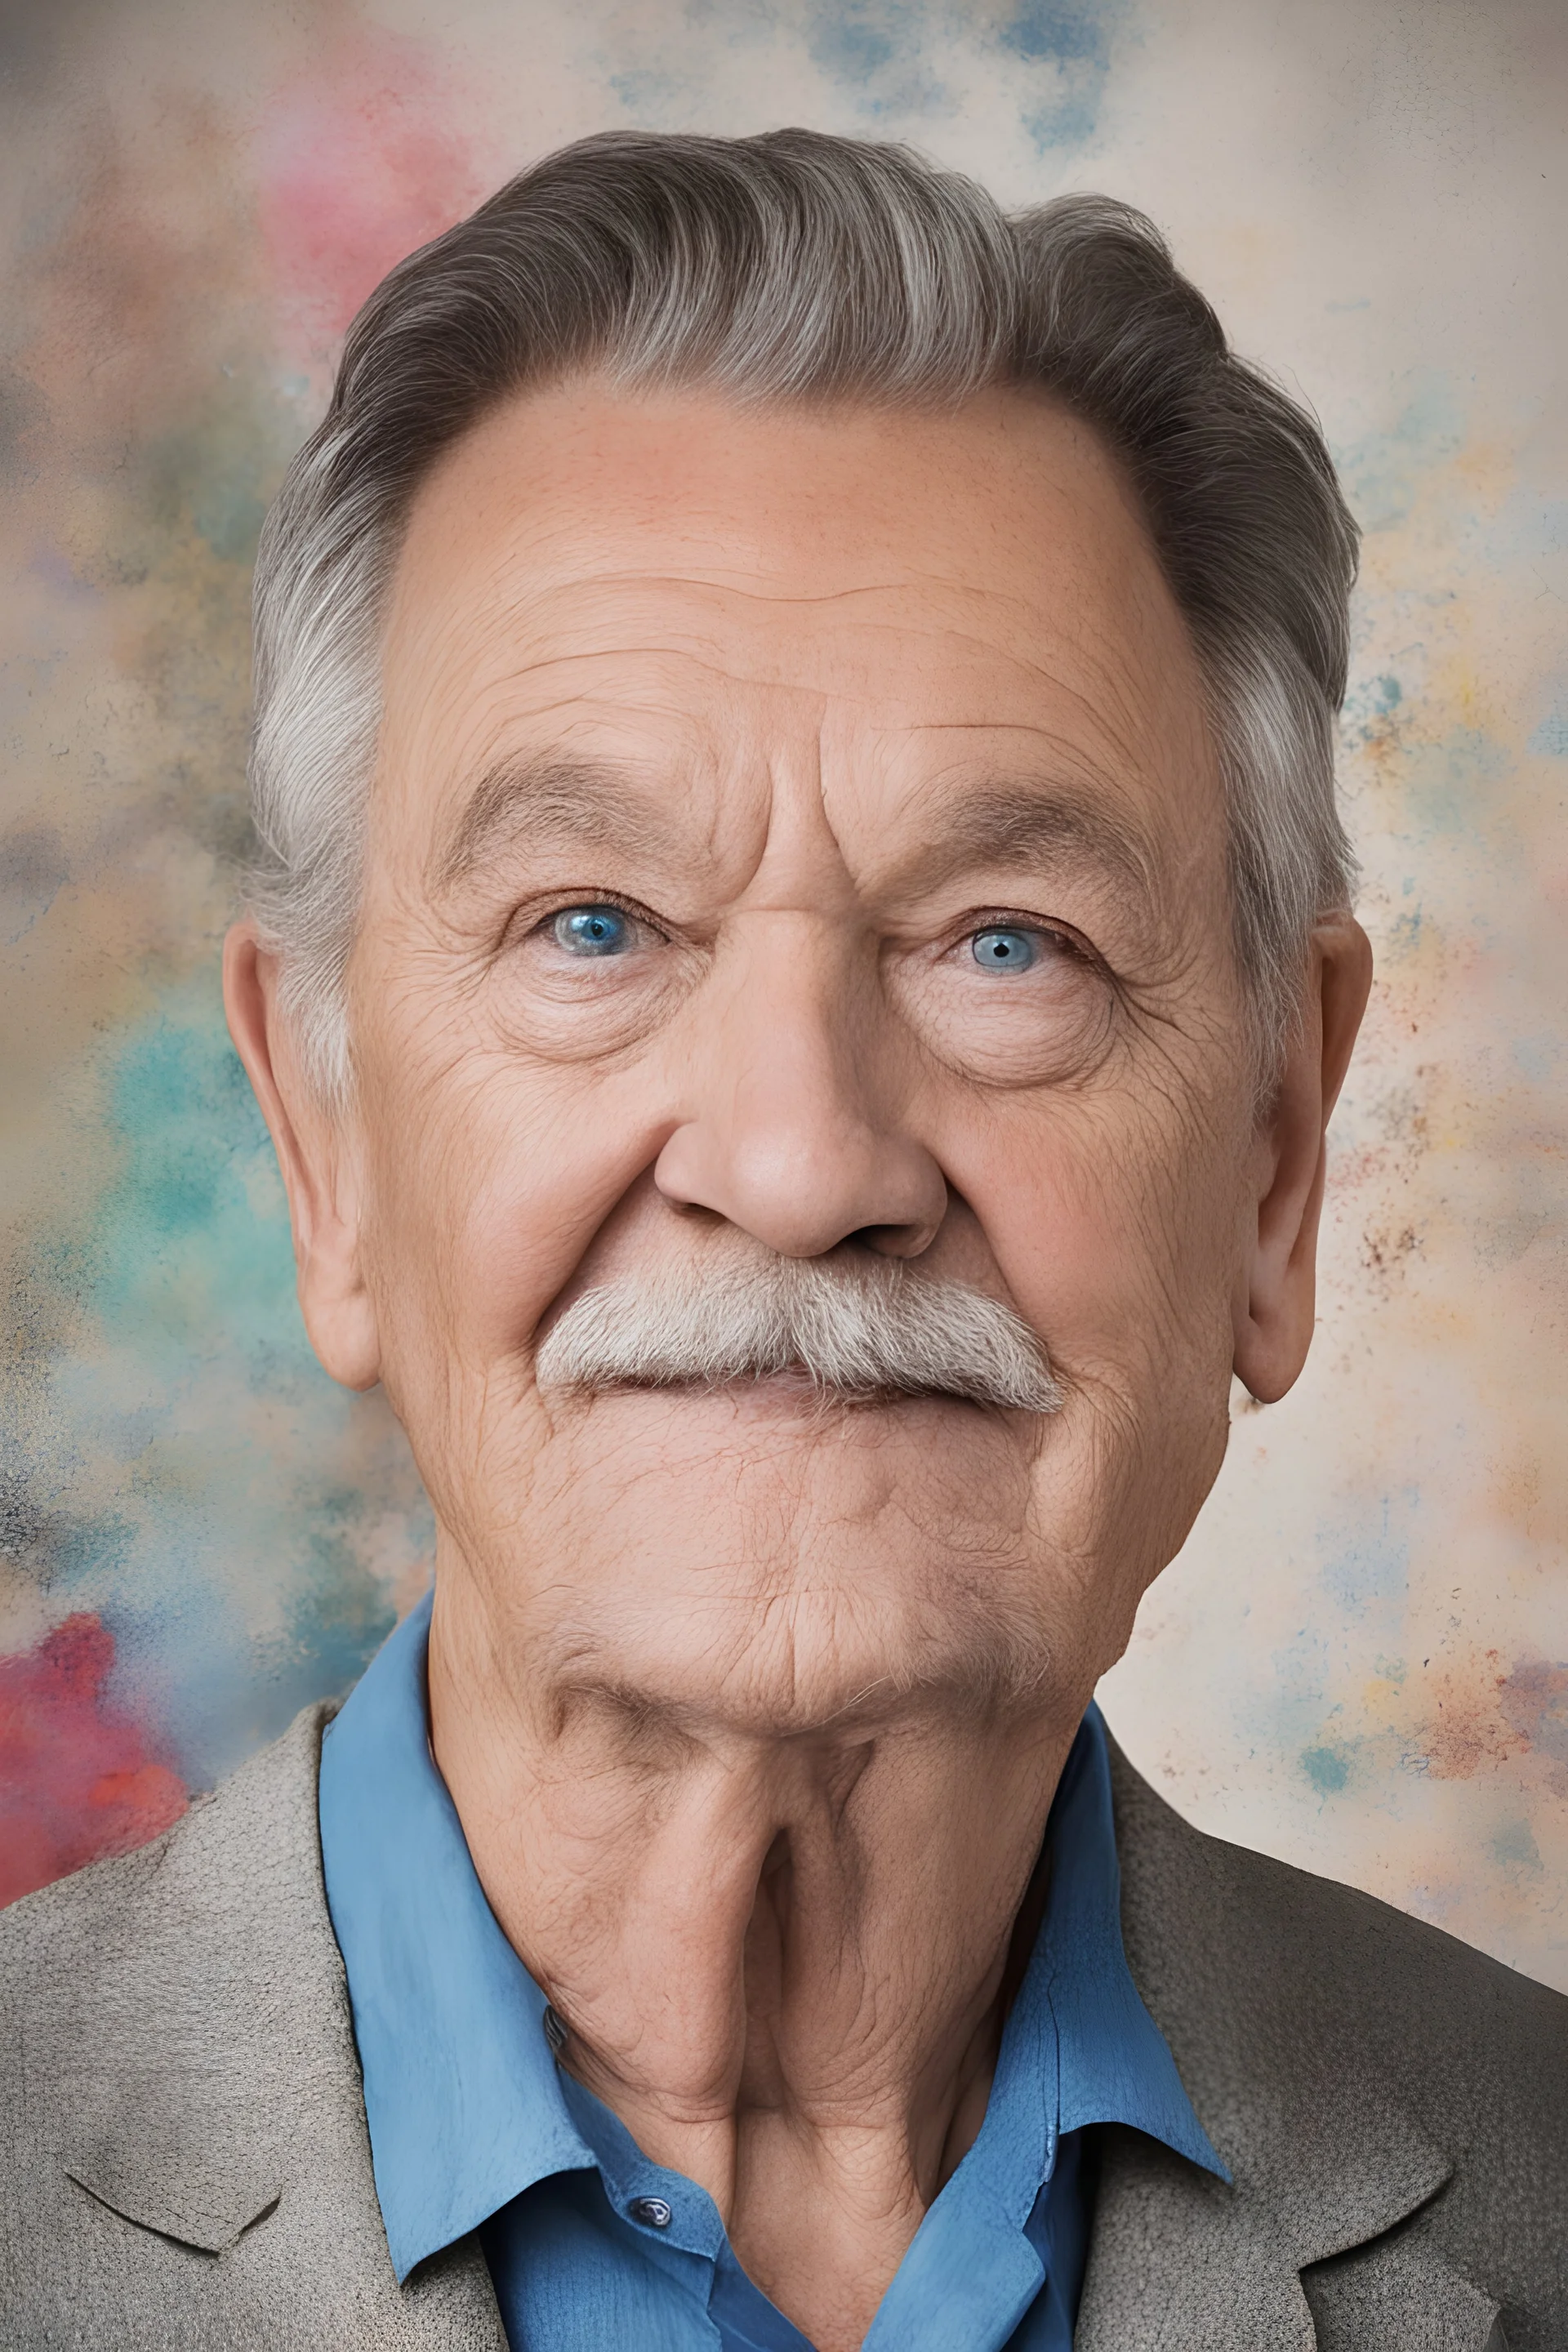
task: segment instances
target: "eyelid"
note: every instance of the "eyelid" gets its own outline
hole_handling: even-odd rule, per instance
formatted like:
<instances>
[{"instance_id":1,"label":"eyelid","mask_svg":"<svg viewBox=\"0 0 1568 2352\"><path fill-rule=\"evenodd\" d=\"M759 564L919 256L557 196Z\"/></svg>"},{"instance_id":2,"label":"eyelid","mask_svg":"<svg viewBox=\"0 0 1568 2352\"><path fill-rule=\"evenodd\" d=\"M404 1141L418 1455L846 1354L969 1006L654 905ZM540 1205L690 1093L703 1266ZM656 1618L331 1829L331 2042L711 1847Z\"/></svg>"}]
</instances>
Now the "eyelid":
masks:
<instances>
[{"instance_id":1,"label":"eyelid","mask_svg":"<svg viewBox=\"0 0 1568 2352\"><path fill-rule=\"evenodd\" d=\"M948 950L964 945L987 931L1009 929L1035 933L1057 941L1079 960L1110 975L1110 967L1094 945L1073 927L1062 921L1012 908L992 908L967 912L948 942Z\"/></svg>"},{"instance_id":2,"label":"eyelid","mask_svg":"<svg viewBox=\"0 0 1568 2352\"><path fill-rule=\"evenodd\" d=\"M600 887L578 890L552 891L530 904L514 908L503 930L500 943L543 935L562 914L601 907L614 908L668 945L672 936L668 926L638 901L613 889Z\"/></svg>"}]
</instances>

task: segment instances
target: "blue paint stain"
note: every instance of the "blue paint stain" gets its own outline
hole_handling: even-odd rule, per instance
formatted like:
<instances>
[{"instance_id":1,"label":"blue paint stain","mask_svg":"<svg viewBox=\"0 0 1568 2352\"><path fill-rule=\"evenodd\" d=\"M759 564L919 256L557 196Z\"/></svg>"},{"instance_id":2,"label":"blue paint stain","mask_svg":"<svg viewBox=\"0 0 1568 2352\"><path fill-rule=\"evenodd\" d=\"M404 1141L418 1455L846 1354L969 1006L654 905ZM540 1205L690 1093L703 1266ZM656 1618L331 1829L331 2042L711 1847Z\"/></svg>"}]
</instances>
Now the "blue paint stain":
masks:
<instances>
[{"instance_id":1,"label":"blue paint stain","mask_svg":"<svg viewBox=\"0 0 1568 2352\"><path fill-rule=\"evenodd\" d=\"M28 1280L61 1322L47 1381L57 1443L20 1463L27 1551L39 1574L103 1616L118 1643L117 1675L165 1732L186 1782L207 1787L315 1697L344 1690L373 1655L394 1619L385 1576L431 1555L434 1532L427 1502L383 1401L353 1397L331 1383L313 1359L299 1313L285 1202L264 1128L221 1021L215 975L205 973L102 1050L98 1118L83 1109L81 1197L62 1208L58 1230L35 1236Z\"/></svg>"},{"instance_id":2,"label":"blue paint stain","mask_svg":"<svg viewBox=\"0 0 1568 2352\"><path fill-rule=\"evenodd\" d=\"M1424 909L1417 904L1396 919L1389 928L1384 953L1391 959L1400 959L1413 952L1419 943L1424 924Z\"/></svg>"},{"instance_id":3,"label":"blue paint stain","mask_svg":"<svg viewBox=\"0 0 1568 2352\"><path fill-rule=\"evenodd\" d=\"M1084 145L1095 133L1111 60L1111 35L1123 12L1117 0L1026 0L997 37L1004 50L1031 67L1050 71L1052 87L1022 107L1023 126L1038 152Z\"/></svg>"},{"instance_id":4,"label":"blue paint stain","mask_svg":"<svg viewBox=\"0 0 1568 2352\"><path fill-rule=\"evenodd\" d=\"M663 128L689 103L689 87L669 74L654 68L620 71L609 77L609 88L628 115L639 122Z\"/></svg>"},{"instance_id":5,"label":"blue paint stain","mask_svg":"<svg viewBox=\"0 0 1568 2352\"><path fill-rule=\"evenodd\" d=\"M67 1591L121 1574L132 1554L138 1531L132 1520L111 1509L68 1522L58 1530L51 1547L52 1580Z\"/></svg>"},{"instance_id":6,"label":"blue paint stain","mask_svg":"<svg viewBox=\"0 0 1568 2352\"><path fill-rule=\"evenodd\" d=\"M1524 1872L1538 1873L1542 1869L1542 1857L1530 1823L1521 1817L1502 1824L1489 1843L1494 1859L1513 1876Z\"/></svg>"},{"instance_id":7,"label":"blue paint stain","mask_svg":"<svg viewBox=\"0 0 1568 2352\"><path fill-rule=\"evenodd\" d=\"M1478 729L1454 728L1439 743L1407 746L1402 763L1403 776L1415 820L1429 832L1470 836L1484 833L1499 786L1509 775L1514 763L1507 748Z\"/></svg>"},{"instance_id":8,"label":"blue paint stain","mask_svg":"<svg viewBox=\"0 0 1568 2352\"><path fill-rule=\"evenodd\" d=\"M1369 535L1398 526L1411 511L1425 475L1460 448L1464 436L1464 417L1455 386L1443 372L1429 369L1417 374L1405 406L1392 425L1354 444L1336 448L1333 454L1350 503L1364 532Z\"/></svg>"},{"instance_id":9,"label":"blue paint stain","mask_svg":"<svg viewBox=\"0 0 1568 2352\"><path fill-rule=\"evenodd\" d=\"M215 1328L252 1364L258 1387L274 1388L280 1365L313 1384L318 1374L299 1317L286 1211L264 1124L215 1003L202 1016L184 1011L156 1015L128 1035L115 1055L107 1087L111 1136L120 1147L120 1166L93 1218L98 1312L132 1331L140 1347L156 1339L181 1348L209 1344Z\"/></svg>"},{"instance_id":10,"label":"blue paint stain","mask_svg":"<svg viewBox=\"0 0 1568 2352\"><path fill-rule=\"evenodd\" d=\"M271 1674L299 1693L298 1706L320 1693L345 1694L393 1629L396 1616L384 1592L366 1578L353 1548L353 1534L363 1509L363 1497L353 1489L340 1488L321 1496L317 1502L307 1547L310 1571L290 1595L284 1634L275 1645L269 1662Z\"/></svg>"},{"instance_id":11,"label":"blue paint stain","mask_svg":"<svg viewBox=\"0 0 1568 2352\"><path fill-rule=\"evenodd\" d=\"M1063 97L1051 105L1030 110L1023 118L1023 126L1038 153L1043 154L1053 148L1074 147L1086 143L1094 132L1098 119L1098 91Z\"/></svg>"},{"instance_id":12,"label":"blue paint stain","mask_svg":"<svg viewBox=\"0 0 1568 2352\"><path fill-rule=\"evenodd\" d=\"M1025 4L997 36L1003 47L1031 63L1047 59L1058 64L1089 62L1104 70L1110 63L1110 42L1104 15L1100 7L1076 0L1025 0Z\"/></svg>"},{"instance_id":13,"label":"blue paint stain","mask_svg":"<svg viewBox=\"0 0 1568 2352\"><path fill-rule=\"evenodd\" d=\"M1510 1050L1514 1065L1531 1082L1540 1085L1547 1084L1556 1077L1568 1048L1563 1037L1547 1033L1514 1040Z\"/></svg>"},{"instance_id":14,"label":"blue paint stain","mask_svg":"<svg viewBox=\"0 0 1568 2352\"><path fill-rule=\"evenodd\" d=\"M1341 1793L1346 1787L1351 1776L1352 1750L1344 1744L1315 1746L1303 1751L1300 1760L1308 1780L1320 1795L1326 1796Z\"/></svg>"},{"instance_id":15,"label":"blue paint stain","mask_svg":"<svg viewBox=\"0 0 1568 2352\"><path fill-rule=\"evenodd\" d=\"M289 421L273 413L268 393L245 374L225 370L226 382L184 418L179 429L149 441L139 454L141 507L148 523L174 536L190 528L221 563L247 568L253 559L269 491L272 470Z\"/></svg>"},{"instance_id":16,"label":"blue paint stain","mask_svg":"<svg viewBox=\"0 0 1568 2352\"><path fill-rule=\"evenodd\" d=\"M952 110L952 97L931 79L927 64L935 34L977 39L1005 60L1021 124L1038 152L1084 143L1095 130L1111 58L1112 31L1125 12L1126 0L1019 0L994 31L979 32L961 12L955 18L928 0L838 0L813 10L806 43L813 60L868 112Z\"/></svg>"},{"instance_id":17,"label":"blue paint stain","mask_svg":"<svg viewBox=\"0 0 1568 2352\"><path fill-rule=\"evenodd\" d=\"M1558 689L1550 708L1531 732L1527 748L1531 754L1557 758L1568 758L1568 681Z\"/></svg>"},{"instance_id":18,"label":"blue paint stain","mask_svg":"<svg viewBox=\"0 0 1568 2352\"><path fill-rule=\"evenodd\" d=\"M815 18L808 47L814 60L838 81L862 89L898 58L918 43L920 29L910 24L911 11L902 6L867 5L867 0L848 0L848 5L819 10Z\"/></svg>"},{"instance_id":19,"label":"blue paint stain","mask_svg":"<svg viewBox=\"0 0 1568 2352\"><path fill-rule=\"evenodd\" d=\"M196 532L221 561L247 564L253 561L267 506L253 484L218 475L200 484L192 503L192 520Z\"/></svg>"},{"instance_id":20,"label":"blue paint stain","mask_svg":"<svg viewBox=\"0 0 1568 2352\"><path fill-rule=\"evenodd\" d=\"M1372 1606L1402 1601L1408 1585L1410 1552L1408 1528L1419 1506L1418 1489L1409 1486L1382 1496L1372 1509L1349 1511L1318 1525L1317 1542L1322 1580L1342 1616L1362 1619Z\"/></svg>"}]
</instances>

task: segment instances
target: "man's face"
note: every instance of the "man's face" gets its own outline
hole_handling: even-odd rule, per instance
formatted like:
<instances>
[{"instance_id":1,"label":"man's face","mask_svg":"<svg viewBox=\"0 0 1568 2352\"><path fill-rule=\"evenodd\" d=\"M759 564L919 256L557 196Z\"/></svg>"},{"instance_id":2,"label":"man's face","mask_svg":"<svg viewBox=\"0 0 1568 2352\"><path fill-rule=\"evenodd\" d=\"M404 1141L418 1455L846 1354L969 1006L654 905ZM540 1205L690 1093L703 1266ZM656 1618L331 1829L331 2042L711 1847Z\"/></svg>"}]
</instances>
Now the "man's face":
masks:
<instances>
[{"instance_id":1,"label":"man's face","mask_svg":"<svg viewBox=\"0 0 1568 2352\"><path fill-rule=\"evenodd\" d=\"M359 1087L342 1146L374 1366L408 1432L439 1520L443 1573L507 1647L584 1687L704 1716L805 1728L936 1683L978 1697L1037 1675L1039 1699L1076 1702L1123 1644L1141 1591L1180 1544L1224 1452L1235 1289L1258 1206L1242 1001L1230 944L1222 795L1192 646L1127 490L1091 433L1040 401L998 394L949 415L739 409L693 395L636 402L579 386L510 404L458 445L422 489L402 553L384 643L385 715L349 1000ZM1047 1416L933 1396L828 1404L799 1377L563 1397L535 1382L535 1352L563 1309L598 1285L835 1254L850 1266L878 1254L1008 1303L1042 1340L1064 1401Z\"/></svg>"}]
</instances>

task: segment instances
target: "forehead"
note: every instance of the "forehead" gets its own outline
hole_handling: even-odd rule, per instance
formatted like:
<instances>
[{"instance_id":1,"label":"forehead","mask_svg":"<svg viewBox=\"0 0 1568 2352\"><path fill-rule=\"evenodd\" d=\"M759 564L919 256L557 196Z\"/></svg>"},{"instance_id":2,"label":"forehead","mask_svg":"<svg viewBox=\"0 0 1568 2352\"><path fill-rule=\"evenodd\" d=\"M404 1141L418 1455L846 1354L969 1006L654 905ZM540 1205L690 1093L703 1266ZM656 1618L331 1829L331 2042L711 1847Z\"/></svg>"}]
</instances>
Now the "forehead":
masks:
<instances>
[{"instance_id":1,"label":"forehead","mask_svg":"<svg viewBox=\"0 0 1568 2352\"><path fill-rule=\"evenodd\" d=\"M658 742L678 766L784 760L806 742L840 783L1027 763L1031 749L1189 828L1210 767L1198 673L1188 636L1119 467L1088 426L1032 394L995 392L948 412L741 407L701 394L633 399L578 384L529 396L497 411L447 454L421 488L405 533L384 642L384 719L380 790L424 831L449 821L453 802L500 760L556 741L626 758Z\"/></svg>"}]
</instances>

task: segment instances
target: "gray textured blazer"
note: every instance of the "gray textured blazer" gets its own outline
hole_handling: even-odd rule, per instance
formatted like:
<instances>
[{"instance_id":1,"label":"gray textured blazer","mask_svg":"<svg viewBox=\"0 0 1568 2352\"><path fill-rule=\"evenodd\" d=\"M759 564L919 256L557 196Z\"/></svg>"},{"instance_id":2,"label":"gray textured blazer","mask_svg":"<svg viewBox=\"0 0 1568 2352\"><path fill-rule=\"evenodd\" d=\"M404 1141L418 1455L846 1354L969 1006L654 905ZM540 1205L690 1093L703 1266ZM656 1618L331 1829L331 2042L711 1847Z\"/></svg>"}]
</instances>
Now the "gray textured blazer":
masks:
<instances>
[{"instance_id":1,"label":"gray textured blazer","mask_svg":"<svg viewBox=\"0 0 1568 2352\"><path fill-rule=\"evenodd\" d=\"M1235 2186L1121 2126L1100 2132L1100 2184L1077 2343L1088 2352L1568 2352L1568 2001L1366 1897L1194 1832L1113 1754L1128 1958ZM325 1905L315 1808L325 1709L315 1708L154 1845L84 1872L0 1914L0 2343L7 2352L368 2352L404 2347L506 2352L498 2308L477 2241L463 2241L396 2285L376 2202L346 1985Z\"/></svg>"}]
</instances>

